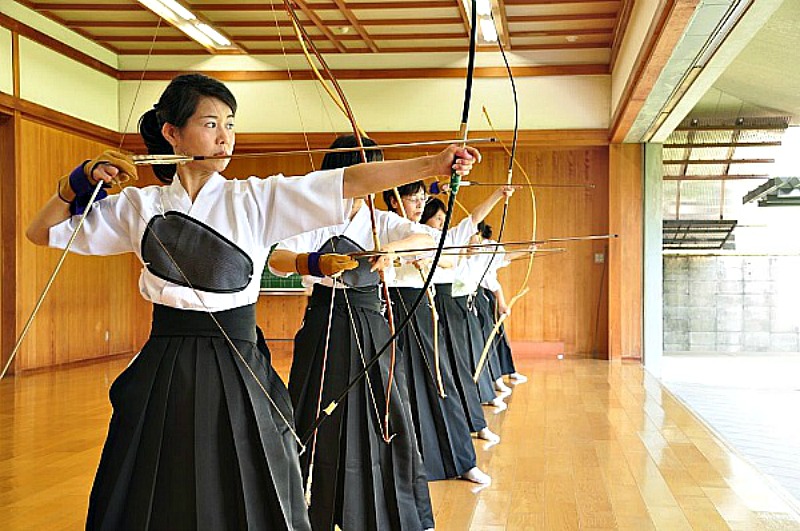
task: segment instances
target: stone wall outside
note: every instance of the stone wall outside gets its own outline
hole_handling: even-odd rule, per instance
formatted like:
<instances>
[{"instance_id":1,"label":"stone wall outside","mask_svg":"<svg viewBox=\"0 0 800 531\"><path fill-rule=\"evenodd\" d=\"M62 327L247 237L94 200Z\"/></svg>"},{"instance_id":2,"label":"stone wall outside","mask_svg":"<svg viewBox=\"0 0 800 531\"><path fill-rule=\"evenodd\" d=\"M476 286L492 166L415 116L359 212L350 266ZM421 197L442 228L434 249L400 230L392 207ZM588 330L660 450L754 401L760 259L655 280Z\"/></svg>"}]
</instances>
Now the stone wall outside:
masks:
<instances>
[{"instance_id":1,"label":"stone wall outside","mask_svg":"<svg viewBox=\"0 0 800 531\"><path fill-rule=\"evenodd\" d=\"M664 352L800 352L800 256L675 255L664 255L664 332Z\"/></svg>"}]
</instances>

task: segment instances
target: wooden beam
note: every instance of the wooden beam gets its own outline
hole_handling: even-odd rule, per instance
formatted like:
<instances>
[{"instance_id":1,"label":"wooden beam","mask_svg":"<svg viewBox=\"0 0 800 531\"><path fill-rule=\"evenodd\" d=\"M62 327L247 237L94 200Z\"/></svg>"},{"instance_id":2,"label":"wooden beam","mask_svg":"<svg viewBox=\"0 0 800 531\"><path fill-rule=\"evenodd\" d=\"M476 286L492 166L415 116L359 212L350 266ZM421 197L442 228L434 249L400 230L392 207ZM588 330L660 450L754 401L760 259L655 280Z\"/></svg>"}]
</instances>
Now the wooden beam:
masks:
<instances>
[{"instance_id":1,"label":"wooden beam","mask_svg":"<svg viewBox=\"0 0 800 531\"><path fill-rule=\"evenodd\" d=\"M347 51L345 47L339 42L334 34L327 27L325 22L317 16L304 0L293 0L294 2L314 25L333 45L336 49L338 51L343 53ZM224 26L224 23L217 23L221 26Z\"/></svg>"},{"instance_id":2,"label":"wooden beam","mask_svg":"<svg viewBox=\"0 0 800 531\"><path fill-rule=\"evenodd\" d=\"M575 14L532 15L520 15L508 16L508 24L519 23L548 22L581 21L592 21L615 20L617 16L616 12L611 12L607 13Z\"/></svg>"},{"instance_id":3,"label":"wooden beam","mask_svg":"<svg viewBox=\"0 0 800 531\"><path fill-rule=\"evenodd\" d=\"M465 29L465 33L468 37L471 32L471 26L469 18L469 14L467 12L464 4L462 0L453 0L456 2L464 29Z\"/></svg>"},{"instance_id":4,"label":"wooden beam","mask_svg":"<svg viewBox=\"0 0 800 531\"><path fill-rule=\"evenodd\" d=\"M28 2L28 5L33 9L40 12L45 11L138 11L149 11L145 6L136 2L128 4L116 3L48 3Z\"/></svg>"},{"instance_id":5,"label":"wooden beam","mask_svg":"<svg viewBox=\"0 0 800 531\"><path fill-rule=\"evenodd\" d=\"M116 77L117 70L85 53L79 51L35 29L4 14L0 13L0 25L18 34L61 54L98 71L112 77Z\"/></svg>"},{"instance_id":6,"label":"wooden beam","mask_svg":"<svg viewBox=\"0 0 800 531\"><path fill-rule=\"evenodd\" d=\"M343 0L334 0L334 2L340 11L350 23L351 25L356 31L372 52L375 53L380 51L378 47L367 32L365 28L361 25L358 19L348 7Z\"/></svg>"},{"instance_id":7,"label":"wooden beam","mask_svg":"<svg viewBox=\"0 0 800 531\"><path fill-rule=\"evenodd\" d=\"M513 38L568 36L576 35L577 36L583 35L584 36L601 36L611 40L612 32L610 29L600 28L595 29L574 29L552 30L542 30L520 31L514 32Z\"/></svg>"},{"instance_id":8,"label":"wooden beam","mask_svg":"<svg viewBox=\"0 0 800 531\"><path fill-rule=\"evenodd\" d=\"M651 24L612 118L610 132L612 143L623 142L667 62L681 38L700 0L666 0L658 11Z\"/></svg>"},{"instance_id":9,"label":"wooden beam","mask_svg":"<svg viewBox=\"0 0 800 531\"><path fill-rule=\"evenodd\" d=\"M414 69L342 69L332 71L338 79L427 79L462 78L465 74L465 68L418 68ZM607 66L600 64L561 65L518 67L512 67L512 72L515 78L547 76L605 75L609 73ZM235 81L284 81L289 79L286 71L275 70L273 71L205 71L206 74L224 82ZM167 81L186 71L151 71L146 72L138 71L119 71L118 78L125 81L137 81L143 77L149 81ZM504 78L508 76L505 67L476 67L475 76L481 78ZM309 70L292 70L292 80L313 80L316 76Z\"/></svg>"},{"instance_id":10,"label":"wooden beam","mask_svg":"<svg viewBox=\"0 0 800 531\"><path fill-rule=\"evenodd\" d=\"M628 28L631 13L636 0L623 0L622 6L620 10L613 29L613 36L610 63L612 71L616 61L619 51L621 45Z\"/></svg>"},{"instance_id":11,"label":"wooden beam","mask_svg":"<svg viewBox=\"0 0 800 531\"><path fill-rule=\"evenodd\" d=\"M323 133L237 133L236 153L268 151L278 151L305 148L306 137L309 145L312 149L329 147L331 140L331 132ZM519 132L519 146L538 147L602 147L608 145L607 129L571 129L569 130L525 130ZM453 135L453 131L430 131L424 132L370 131L370 137L381 144L451 139ZM135 153L145 153L143 140L137 135L127 135L124 140L123 149ZM491 131L475 130L470 132L470 137L477 138L497 136ZM502 150L502 146L497 143L480 145L481 151ZM511 142L512 131L499 131L498 136L506 142Z\"/></svg>"},{"instance_id":12,"label":"wooden beam","mask_svg":"<svg viewBox=\"0 0 800 531\"><path fill-rule=\"evenodd\" d=\"M121 138L120 134L114 131L48 108L44 106L19 98L0 93L0 106L14 110L23 117L41 123L97 141L105 143L118 144Z\"/></svg>"},{"instance_id":13,"label":"wooden beam","mask_svg":"<svg viewBox=\"0 0 800 531\"><path fill-rule=\"evenodd\" d=\"M505 4L506 4L506 0L492 0L492 7L497 28L498 35L501 43L508 50L510 50L512 45L510 32Z\"/></svg>"},{"instance_id":14,"label":"wooden beam","mask_svg":"<svg viewBox=\"0 0 800 531\"><path fill-rule=\"evenodd\" d=\"M19 40L19 33L13 30L12 35L11 47L12 63L12 95L18 99L20 96L20 53L19 49L20 45Z\"/></svg>"}]
</instances>

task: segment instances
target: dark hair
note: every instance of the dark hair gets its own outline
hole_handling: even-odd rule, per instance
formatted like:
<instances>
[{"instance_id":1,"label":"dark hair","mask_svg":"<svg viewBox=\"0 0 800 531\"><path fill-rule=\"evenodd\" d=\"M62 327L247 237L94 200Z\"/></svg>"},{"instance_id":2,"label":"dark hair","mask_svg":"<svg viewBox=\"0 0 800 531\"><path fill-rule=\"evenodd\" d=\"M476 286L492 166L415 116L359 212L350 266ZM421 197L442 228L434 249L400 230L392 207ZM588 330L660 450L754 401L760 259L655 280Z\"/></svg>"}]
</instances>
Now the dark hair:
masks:
<instances>
[{"instance_id":1,"label":"dark hair","mask_svg":"<svg viewBox=\"0 0 800 531\"><path fill-rule=\"evenodd\" d=\"M413 195L421 190L426 192L425 182L421 180L403 185L397 188L397 190L401 198L407 196ZM395 198L393 189L383 191L383 198L389 210L396 213L398 211L392 207L391 198Z\"/></svg>"},{"instance_id":2,"label":"dark hair","mask_svg":"<svg viewBox=\"0 0 800 531\"><path fill-rule=\"evenodd\" d=\"M362 162L360 151L350 151L348 152L342 152L326 153L323 160L321 168L324 170L349 167ZM358 147L357 138L353 135L344 135L338 137L329 147L333 149L338 148L353 148ZM367 162L383 161L383 154L381 150L365 150ZM361 141L364 146L375 146L378 144L371 139L362 136Z\"/></svg>"},{"instance_id":3,"label":"dark hair","mask_svg":"<svg viewBox=\"0 0 800 531\"><path fill-rule=\"evenodd\" d=\"M480 221L477 226L478 231L483 239L491 239L493 232L492 227L483 221Z\"/></svg>"},{"instance_id":4,"label":"dark hair","mask_svg":"<svg viewBox=\"0 0 800 531\"><path fill-rule=\"evenodd\" d=\"M143 114L139 120L138 127L149 154L162 154L166 155L174 153L172 146L164 137L162 133L162 127L165 123L169 123L179 128L184 126L195 112L201 98L206 97L216 98L226 104L235 115L237 108L237 104L234 96L224 84L217 80L201 74L185 74L174 77L154 107ZM176 171L176 165L153 165L153 171L158 179L167 184L171 183Z\"/></svg>"},{"instance_id":5,"label":"dark hair","mask_svg":"<svg viewBox=\"0 0 800 531\"><path fill-rule=\"evenodd\" d=\"M426 222L440 211L445 212L447 211L444 203L439 199L434 197L429 200L426 205L420 219L420 223L425 224Z\"/></svg>"}]
</instances>

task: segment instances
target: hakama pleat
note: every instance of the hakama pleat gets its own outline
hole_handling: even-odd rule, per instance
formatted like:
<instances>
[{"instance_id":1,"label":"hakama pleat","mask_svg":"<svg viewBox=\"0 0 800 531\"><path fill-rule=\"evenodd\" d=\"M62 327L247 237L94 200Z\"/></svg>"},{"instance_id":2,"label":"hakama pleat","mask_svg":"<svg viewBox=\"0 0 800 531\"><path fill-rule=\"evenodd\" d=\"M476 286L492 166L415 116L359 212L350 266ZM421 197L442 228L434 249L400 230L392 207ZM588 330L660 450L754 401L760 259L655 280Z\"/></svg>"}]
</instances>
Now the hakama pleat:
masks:
<instances>
[{"instance_id":1,"label":"hakama pleat","mask_svg":"<svg viewBox=\"0 0 800 531\"><path fill-rule=\"evenodd\" d=\"M470 379L474 382L474 377L479 359L482 353L485 342L482 326L478 318L477 312L474 307L470 308L467 296L453 297L453 299L460 311L460 315L466 325L466 339L470 354L469 359ZM487 361L486 365L480 373L476 384L480 402L486 404L490 402L496 397L488 361L491 356L487 356Z\"/></svg>"},{"instance_id":2,"label":"hakama pleat","mask_svg":"<svg viewBox=\"0 0 800 531\"><path fill-rule=\"evenodd\" d=\"M493 347L495 348L500 367L500 371L501 375L509 375L516 372L511 349L505 332L504 325L501 325L493 341ZM489 328L489 334L494 325L495 319L496 297L491 291L481 287L478 292L484 295L482 303L479 307L482 307L481 314L486 323L490 323Z\"/></svg>"},{"instance_id":3,"label":"hakama pleat","mask_svg":"<svg viewBox=\"0 0 800 531\"><path fill-rule=\"evenodd\" d=\"M440 319L439 323L444 341L440 341L440 350L449 357L457 396L471 432L478 432L487 426L480 400L477 387L472 379L471 364L472 348L468 338L467 325L467 320L462 309L451 296L452 290L452 284L437 284L435 301L438 314Z\"/></svg>"},{"instance_id":4,"label":"hakama pleat","mask_svg":"<svg viewBox=\"0 0 800 531\"><path fill-rule=\"evenodd\" d=\"M403 358L412 421L414 422L417 440L429 481L456 478L476 466L476 456L470 432L453 378L451 361L443 346L444 339L440 338L440 370L445 397L439 395L436 380L432 315L429 302L426 297L418 307L410 323L403 331L398 339ZM395 288L391 290L396 327L404 320L421 290L416 288Z\"/></svg>"},{"instance_id":5,"label":"hakama pleat","mask_svg":"<svg viewBox=\"0 0 800 531\"><path fill-rule=\"evenodd\" d=\"M281 415L291 423L292 413L287 390L271 366L266 345L259 349L256 343L255 305L214 313L236 349L226 340L208 313L154 306L152 335L140 353L114 382L109 393L114 412L91 494L86 528L107 530L182 529L310 529L304 501L295 440ZM265 395L264 388L280 409L276 409Z\"/></svg>"},{"instance_id":6,"label":"hakama pleat","mask_svg":"<svg viewBox=\"0 0 800 531\"><path fill-rule=\"evenodd\" d=\"M313 530L332 530L336 524L343 530L419 530L433 527L433 517L426 476L408 409L402 366L398 364L395 372L396 380L391 392L390 431L395 436L388 445L381 438L390 355L386 352L369 373L369 378L362 379L317 430L312 473L310 516ZM347 384L390 338L388 325L380 310L380 303L375 288L367 292L348 288L349 311L342 290L337 290L332 319L322 395L323 408L341 393ZM316 285L302 325L295 338L295 348L289 383L298 431L304 435L316 420L331 298L331 288ZM312 450L311 445L301 458L302 478L307 479L311 464Z\"/></svg>"}]
</instances>

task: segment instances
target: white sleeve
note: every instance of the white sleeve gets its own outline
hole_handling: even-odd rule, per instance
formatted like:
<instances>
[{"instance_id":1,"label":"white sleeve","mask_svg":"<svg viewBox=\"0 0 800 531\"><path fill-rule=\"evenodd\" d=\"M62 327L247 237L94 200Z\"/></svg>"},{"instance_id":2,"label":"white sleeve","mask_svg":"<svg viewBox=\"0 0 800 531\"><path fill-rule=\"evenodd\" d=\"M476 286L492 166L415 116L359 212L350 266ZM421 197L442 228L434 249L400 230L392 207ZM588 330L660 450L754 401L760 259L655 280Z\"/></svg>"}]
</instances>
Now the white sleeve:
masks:
<instances>
[{"instance_id":1,"label":"white sleeve","mask_svg":"<svg viewBox=\"0 0 800 531\"><path fill-rule=\"evenodd\" d=\"M485 288L492 292L495 292L502 287L501 286L497 277L497 269L493 267L486 275L483 282Z\"/></svg>"},{"instance_id":2,"label":"white sleeve","mask_svg":"<svg viewBox=\"0 0 800 531\"><path fill-rule=\"evenodd\" d=\"M124 207L125 201L120 201L120 195L113 195L95 203L86 218L70 249L74 253L86 255L112 255L135 251L130 235L131 222L136 220L127 219L131 216L131 209ZM71 236L78 224L80 216L72 216L49 229L49 247L64 249L67 245Z\"/></svg>"},{"instance_id":3,"label":"white sleeve","mask_svg":"<svg viewBox=\"0 0 800 531\"><path fill-rule=\"evenodd\" d=\"M380 231L379 235L382 244L404 239L414 234L428 234L428 231L421 225L406 219L396 213L378 210L376 210L376 214Z\"/></svg>"},{"instance_id":4,"label":"white sleeve","mask_svg":"<svg viewBox=\"0 0 800 531\"><path fill-rule=\"evenodd\" d=\"M264 245L268 247L277 242L305 232L346 222L353 201L342 199L344 169L335 169L315 172L299 177L274 176L266 179L251 177L247 181L257 202L262 216Z\"/></svg>"},{"instance_id":5,"label":"white sleeve","mask_svg":"<svg viewBox=\"0 0 800 531\"><path fill-rule=\"evenodd\" d=\"M473 220L471 216L468 216L457 225L448 230L446 245L465 245L469 243L469 239L477 232L477 225Z\"/></svg>"},{"instance_id":6,"label":"white sleeve","mask_svg":"<svg viewBox=\"0 0 800 531\"><path fill-rule=\"evenodd\" d=\"M276 248L286 250L297 253L303 253L316 252L323 245L323 230L316 230L305 232L279 242Z\"/></svg>"}]
</instances>

